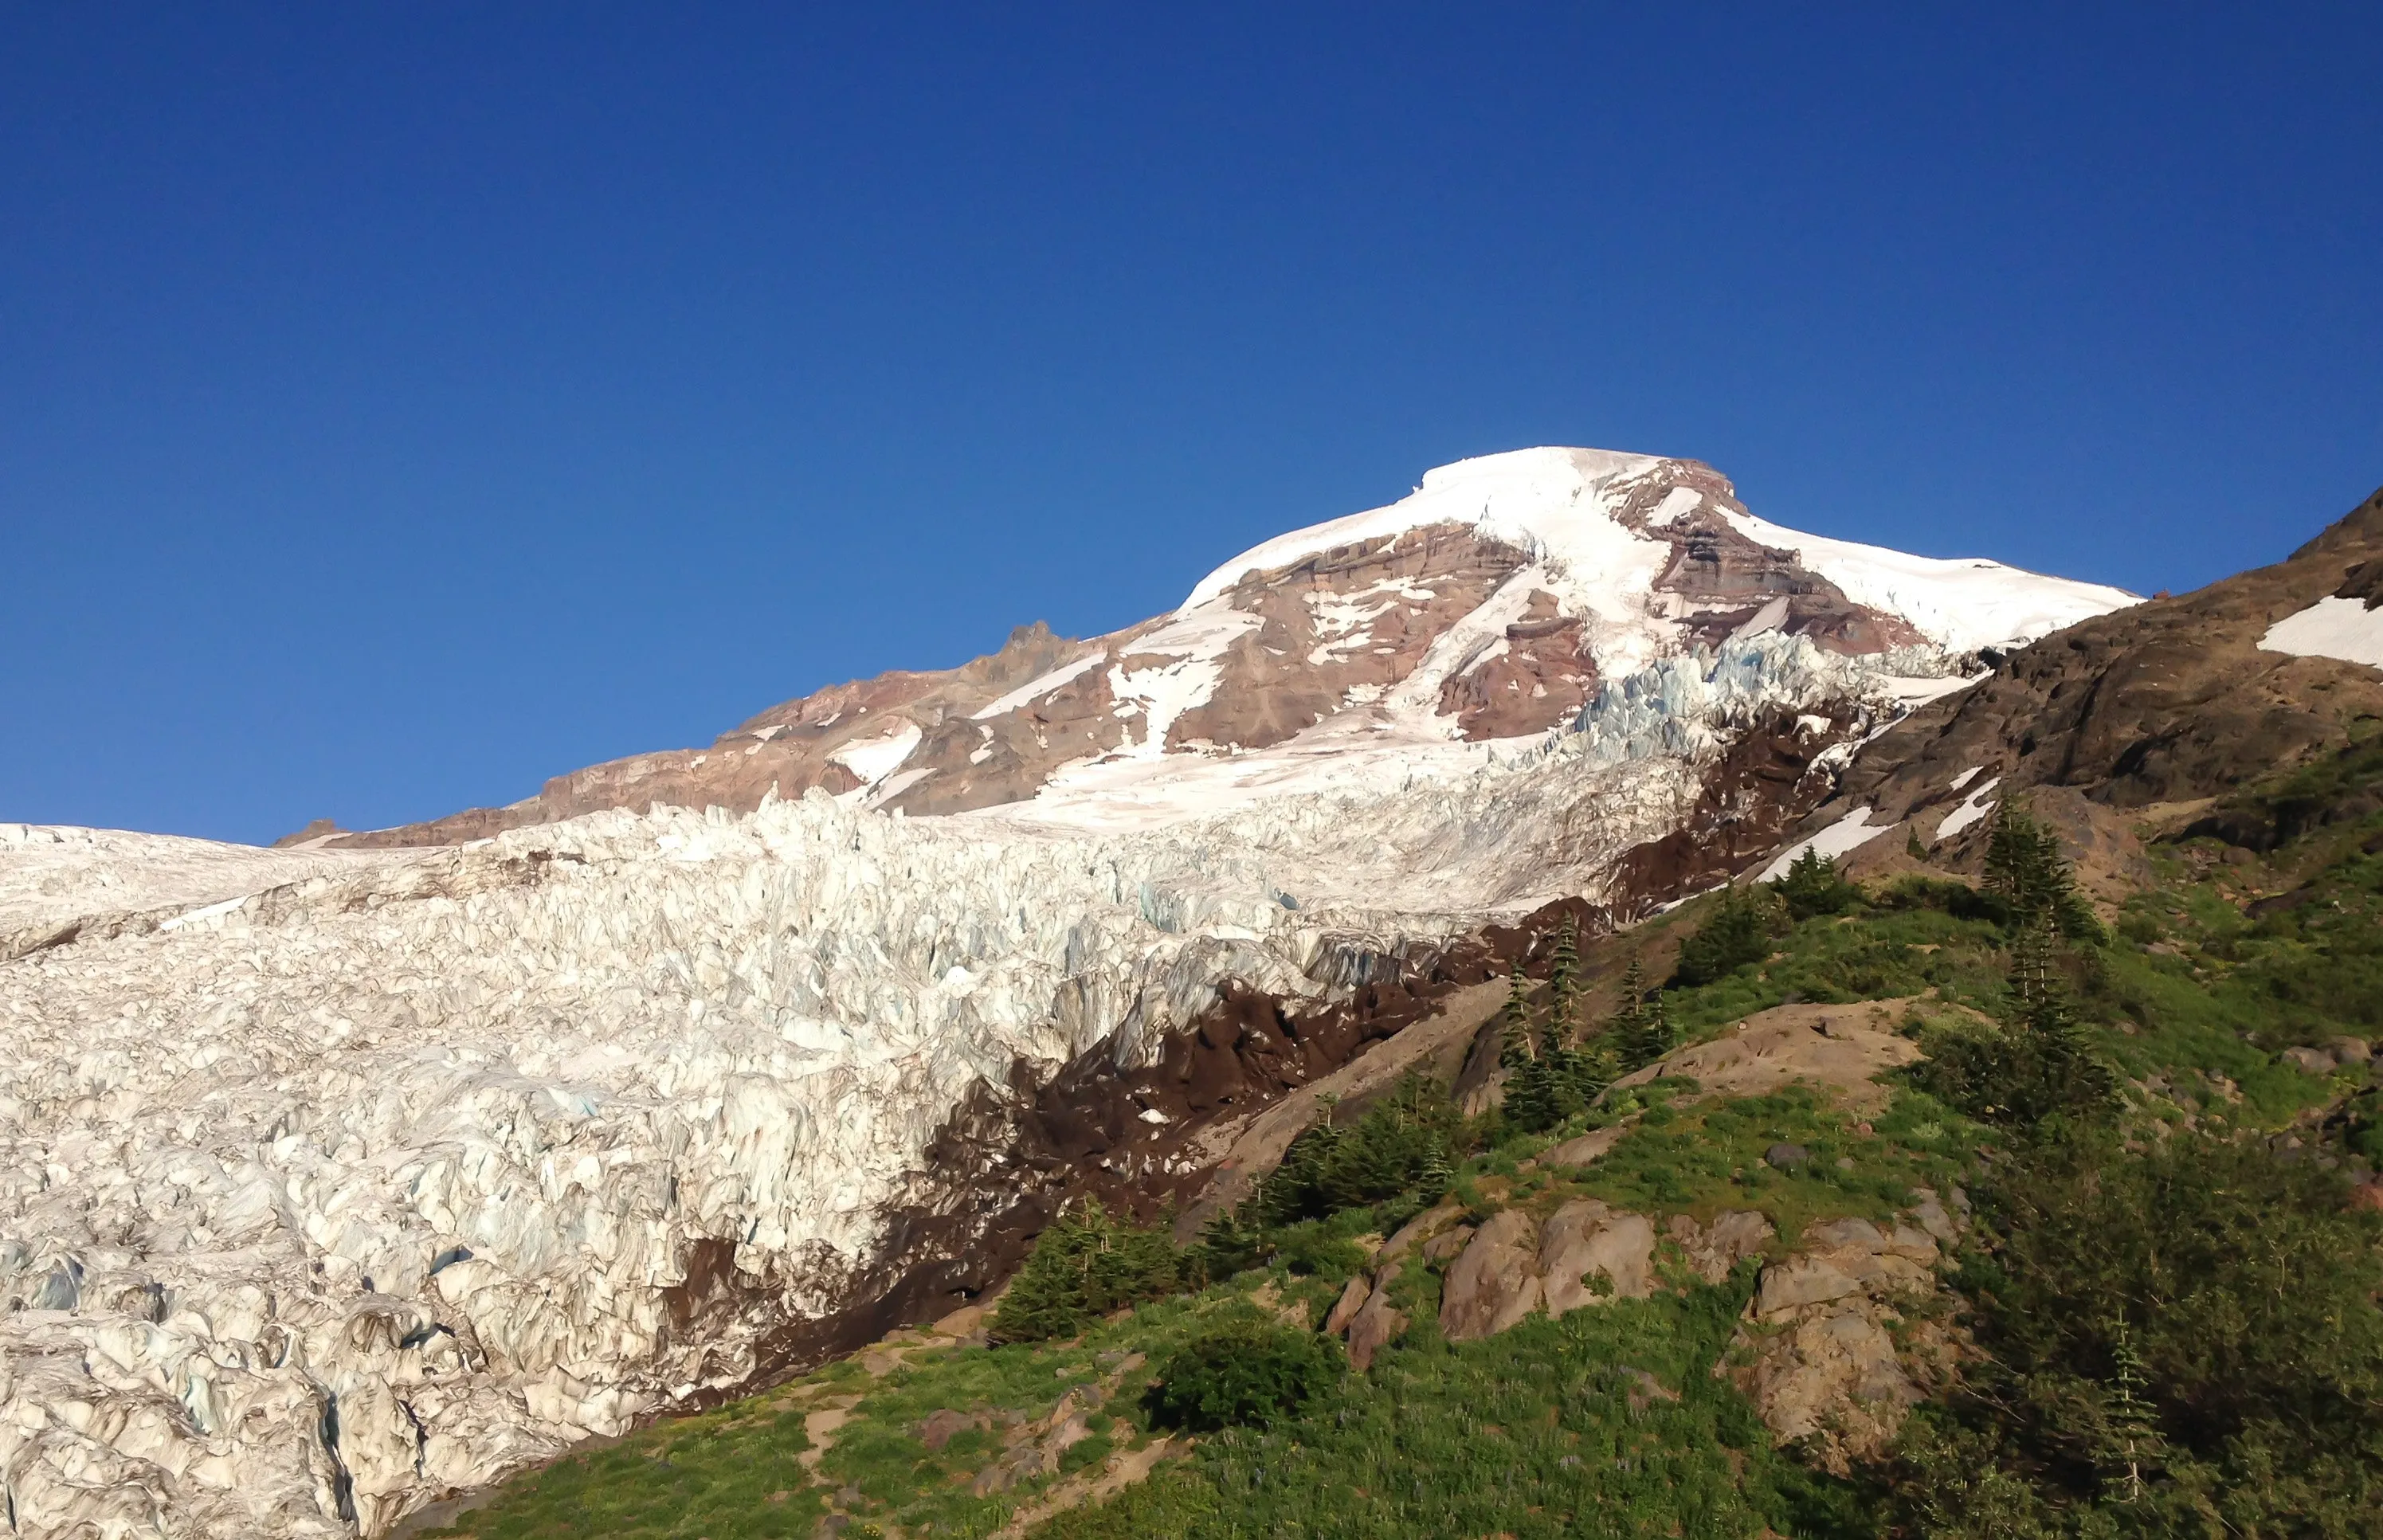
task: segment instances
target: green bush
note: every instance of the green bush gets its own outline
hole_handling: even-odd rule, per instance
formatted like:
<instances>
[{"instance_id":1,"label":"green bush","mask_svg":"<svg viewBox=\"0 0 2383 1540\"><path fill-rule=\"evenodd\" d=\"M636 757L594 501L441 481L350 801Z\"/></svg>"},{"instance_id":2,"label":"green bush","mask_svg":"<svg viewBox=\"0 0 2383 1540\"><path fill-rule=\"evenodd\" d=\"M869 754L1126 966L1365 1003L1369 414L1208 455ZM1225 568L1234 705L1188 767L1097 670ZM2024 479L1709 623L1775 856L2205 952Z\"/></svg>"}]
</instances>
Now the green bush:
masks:
<instances>
[{"instance_id":1,"label":"green bush","mask_svg":"<svg viewBox=\"0 0 2383 1540\"><path fill-rule=\"evenodd\" d=\"M1006 1343L1071 1337L1093 1321L1115 1310L1174 1291L1181 1278L1180 1260L1164 1227L1142 1229L1115 1220L1094 1201L1060 1215L1037 1239L1033 1250L1001 1301L991 1326L991 1336Z\"/></svg>"},{"instance_id":2,"label":"green bush","mask_svg":"<svg viewBox=\"0 0 2383 1540\"><path fill-rule=\"evenodd\" d=\"M2114 1134L2092 1130L2028 1145L1977 1192L1988 1242L1960 1277L1982 1354L1954 1398L1910 1431L1888 1480L1895 1505L1913 1533L1949 1536L2063 1534L2375 1534L2383 1502L2383 1221L2344 1210L2345 1184L2311 1162L2284 1163L2261 1141L2179 1134L2136 1152Z\"/></svg>"},{"instance_id":3,"label":"green bush","mask_svg":"<svg viewBox=\"0 0 2383 1540\"><path fill-rule=\"evenodd\" d=\"M1162 1361L1145 1402L1154 1424L1209 1433L1228 1426L1262 1425L1296 1413L1332 1388L1344 1374L1345 1361L1336 1341L1273 1321L1245 1317L1222 1323L1192 1337Z\"/></svg>"},{"instance_id":4,"label":"green bush","mask_svg":"<svg viewBox=\"0 0 2383 1540\"><path fill-rule=\"evenodd\" d=\"M1841 914L1861 903L1862 894L1859 887L1843 878L1834 860L1821 856L1816 849L1808 848L1793 862L1784 875L1770 884L1793 921Z\"/></svg>"},{"instance_id":5,"label":"green bush","mask_svg":"<svg viewBox=\"0 0 2383 1540\"><path fill-rule=\"evenodd\" d=\"M1700 929L1683 942L1673 979L1673 987L1693 988L1711 983L1740 967L1764 960L1771 949L1770 905L1750 887L1732 886L1726 889Z\"/></svg>"}]
</instances>

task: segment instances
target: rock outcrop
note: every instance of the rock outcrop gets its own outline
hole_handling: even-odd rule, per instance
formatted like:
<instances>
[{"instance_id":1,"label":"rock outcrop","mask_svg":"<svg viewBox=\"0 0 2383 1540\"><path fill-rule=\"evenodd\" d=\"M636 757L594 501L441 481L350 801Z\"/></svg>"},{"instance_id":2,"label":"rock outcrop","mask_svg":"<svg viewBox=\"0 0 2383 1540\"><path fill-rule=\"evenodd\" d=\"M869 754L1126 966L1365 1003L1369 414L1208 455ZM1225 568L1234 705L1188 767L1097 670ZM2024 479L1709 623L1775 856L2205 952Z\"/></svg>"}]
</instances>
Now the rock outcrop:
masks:
<instances>
[{"instance_id":1,"label":"rock outcrop","mask_svg":"<svg viewBox=\"0 0 2383 1540\"><path fill-rule=\"evenodd\" d=\"M1932 1195L1924 1195L1919 1211L1886 1229L1856 1217L1809 1226L1793 1255L1764 1267L1728 1364L1722 1366L1746 1390L1775 1437L1802 1446L1818 1463L1840 1474L1883 1450L1949 1360L1950 1341L1933 1320L1907 1321L1906 1310L1938 1288L1939 1242L1955 1235L1949 1217Z\"/></svg>"},{"instance_id":2,"label":"rock outcrop","mask_svg":"<svg viewBox=\"0 0 2383 1540\"><path fill-rule=\"evenodd\" d=\"M1911 831L1939 868L1974 869L1991 830L1993 809L2023 795L2058 828L2090 885L2098 872L2141 860L2128 826L2145 819L2254 849L2269 848L2292 833L2280 819L2363 816L2370 807L2252 809L2207 807L2247 782L2348 746L2359 723L2383 714L2383 668L2322 634L2303 643L2277 634L2286 622L2328 603L2365 606L2362 594L2383 568L2383 492L2379 492L2287 559L2180 596L2160 598L2075 623L2047 641L1995 658L1992 673L1974 687L1924 707L1863 749L1834 796L1804 827L1813 832L1859 813L1872 829L1898 834L1862 845L1862 856L1891 863Z\"/></svg>"}]
</instances>

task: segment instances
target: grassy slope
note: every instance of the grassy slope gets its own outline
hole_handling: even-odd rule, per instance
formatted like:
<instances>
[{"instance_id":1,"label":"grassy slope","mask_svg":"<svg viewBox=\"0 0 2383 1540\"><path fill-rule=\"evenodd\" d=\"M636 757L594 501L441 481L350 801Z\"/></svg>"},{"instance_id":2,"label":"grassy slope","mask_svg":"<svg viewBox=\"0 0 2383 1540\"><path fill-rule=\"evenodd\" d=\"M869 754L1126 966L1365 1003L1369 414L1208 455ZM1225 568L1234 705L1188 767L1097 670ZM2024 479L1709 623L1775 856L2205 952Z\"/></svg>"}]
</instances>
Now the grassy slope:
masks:
<instances>
[{"instance_id":1,"label":"grassy slope","mask_svg":"<svg viewBox=\"0 0 2383 1540\"><path fill-rule=\"evenodd\" d=\"M1752 1268L1717 1288L1675 1273L1675 1291L1533 1322L1485 1342L1451 1346L1436 1331L1437 1276L1410 1267L1398 1286L1414 1327L1327 1403L1282 1426L1214 1435L1106 1502L1061 1514L1035 1530L1056 1540L1129 1535L1821 1534L1867 1531L1855 1491L1777 1453L1743 1397L1711 1374L1750 1287ZM1364 1252L1351 1242L1413 1212L1412 1201L1319 1220L1285 1238L1305 1272L1277 1267L1113 1317L1074 1342L994 1348L927 1345L878 1378L848 1361L747 1403L661 1425L518 1481L446 1534L488 1536L809 1534L830 1508L853 1516L846 1534L989 1535L1075 1471L1152 1438L1138 1400L1153 1359L1219 1310L1302 1307L1317 1317ZM2209 843L2155 848L2160 876L2079 973L2081 1005L2145 1111L2173 1120L2274 1129L2355 1090L2365 1071L2323 1079L2278 1060L2277 1049L2377 1029L2383 922L2383 815L2308 829L2256 863L2225 864ZM1989 1135L1914 1090L1901 1090L1864 1133L1821 1094L1797 1089L1768 1097L1651 1106L1609 1157L1586 1172L1521 1171L1521 1160L1584 1124L1490 1147L1464 1164L1454 1191L1482 1210L1587 1194L1655 1214L1757 1206L1773 1216L1784 1246L1816 1217L1892 1213L1916 1186L1949 1187ZM1999 932L1940 891L1796 926L1768 963L1673 996L1673 1016L1691 1037L1712 1036L1749 1012L1780 1003L1924 996L1991 1008L2000 989ZM1005 1435L1090 1386L1103 1392L1092 1438L1069 1450L1065 1470L981 1498L970 1482L1002 1455ZM967 1431L932 1455L911 1431L940 1408L988 1412L993 1428ZM850 1400L849 1418L812 1472L803 1467L805 1411ZM1605 974L1653 939L1646 932L1604 942L1590 959ZM1817 1158L1787 1174L1759 1158L1779 1140L1805 1145ZM2377 765L2335 769L2333 791L2374 783ZM1694 906L1659 924L1694 925ZM2287 782L2251 797L2301 795Z\"/></svg>"}]
</instances>

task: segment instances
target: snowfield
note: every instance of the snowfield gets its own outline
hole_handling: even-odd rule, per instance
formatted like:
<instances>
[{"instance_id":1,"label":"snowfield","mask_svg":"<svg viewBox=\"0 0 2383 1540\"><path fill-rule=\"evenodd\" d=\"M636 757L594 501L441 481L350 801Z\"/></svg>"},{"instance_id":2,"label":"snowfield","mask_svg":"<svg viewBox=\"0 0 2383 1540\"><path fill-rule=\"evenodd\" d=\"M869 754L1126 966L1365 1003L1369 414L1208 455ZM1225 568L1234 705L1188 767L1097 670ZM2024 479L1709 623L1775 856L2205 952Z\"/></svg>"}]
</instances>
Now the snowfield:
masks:
<instances>
[{"instance_id":1,"label":"snowfield","mask_svg":"<svg viewBox=\"0 0 2383 1540\"><path fill-rule=\"evenodd\" d=\"M2264 649L2290 655L2325 657L2383 668L2383 609L2369 609L2361 599L2328 597L2271 626L2258 644Z\"/></svg>"}]
</instances>

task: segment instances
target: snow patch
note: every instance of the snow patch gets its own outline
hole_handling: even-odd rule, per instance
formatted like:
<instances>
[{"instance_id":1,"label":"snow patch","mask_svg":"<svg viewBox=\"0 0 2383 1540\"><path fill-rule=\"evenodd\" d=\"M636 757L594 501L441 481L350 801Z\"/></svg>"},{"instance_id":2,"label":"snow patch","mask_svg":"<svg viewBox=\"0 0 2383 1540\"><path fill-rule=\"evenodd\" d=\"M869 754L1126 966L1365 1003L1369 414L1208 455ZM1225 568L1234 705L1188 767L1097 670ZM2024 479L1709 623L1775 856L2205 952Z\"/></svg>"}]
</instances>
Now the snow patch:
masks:
<instances>
[{"instance_id":1,"label":"snow patch","mask_svg":"<svg viewBox=\"0 0 2383 1540\"><path fill-rule=\"evenodd\" d=\"M1961 805L1945 818L1938 827L1931 843L1936 843L1957 834L1986 817L1994 805L1984 798L1999 784L2001 777L1994 777L1973 790Z\"/></svg>"},{"instance_id":2,"label":"snow patch","mask_svg":"<svg viewBox=\"0 0 2383 1540\"><path fill-rule=\"evenodd\" d=\"M2360 599L2328 597L2271 626L2259 641L2261 649L2290 655L2325 657L2383 669L2383 609L2368 609Z\"/></svg>"},{"instance_id":3,"label":"snow patch","mask_svg":"<svg viewBox=\"0 0 2383 1540\"><path fill-rule=\"evenodd\" d=\"M1832 581L1855 603L1904 617L1935 643L1957 653L2019 645L2093 617L2142 602L2140 597L2115 587L2038 574L1984 559L1938 559L1916 556L1878 547L1804 534L1747 513L1725 512L1727 519L1747 536L1770 546L1796 548L1804 565Z\"/></svg>"},{"instance_id":4,"label":"snow patch","mask_svg":"<svg viewBox=\"0 0 2383 1540\"><path fill-rule=\"evenodd\" d=\"M1758 881L1770 882L1784 875L1790 867L1808 851L1817 852L1823 858L1835 859L1894 828L1895 824L1871 825L1869 821L1874 810L1867 806L1858 807L1819 832L1785 849L1763 871Z\"/></svg>"},{"instance_id":5,"label":"snow patch","mask_svg":"<svg viewBox=\"0 0 2383 1540\"><path fill-rule=\"evenodd\" d=\"M882 735L847 744L830 756L831 761L844 765L866 786L879 782L904 762L923 739L921 727L907 721Z\"/></svg>"},{"instance_id":6,"label":"snow patch","mask_svg":"<svg viewBox=\"0 0 2383 1540\"><path fill-rule=\"evenodd\" d=\"M971 720L985 721L1014 711L1056 690L1105 660L1105 654L1096 651L1060 666L1023 684L971 713Z\"/></svg>"}]
</instances>

